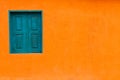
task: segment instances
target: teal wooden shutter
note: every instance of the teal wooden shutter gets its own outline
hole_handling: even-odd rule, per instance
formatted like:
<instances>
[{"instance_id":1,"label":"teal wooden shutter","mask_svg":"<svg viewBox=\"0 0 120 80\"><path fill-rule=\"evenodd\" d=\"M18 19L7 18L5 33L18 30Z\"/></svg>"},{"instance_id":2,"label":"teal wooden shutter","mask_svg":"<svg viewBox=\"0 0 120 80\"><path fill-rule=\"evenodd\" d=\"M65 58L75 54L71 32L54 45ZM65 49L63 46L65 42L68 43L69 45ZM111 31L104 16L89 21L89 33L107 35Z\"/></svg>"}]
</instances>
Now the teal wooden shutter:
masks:
<instances>
[{"instance_id":1,"label":"teal wooden shutter","mask_svg":"<svg viewBox=\"0 0 120 80\"><path fill-rule=\"evenodd\" d=\"M13 53L41 53L42 51L42 16L41 12L10 12L10 52Z\"/></svg>"},{"instance_id":2,"label":"teal wooden shutter","mask_svg":"<svg viewBox=\"0 0 120 80\"><path fill-rule=\"evenodd\" d=\"M30 52L37 53L37 52L41 52L42 50L42 44L41 46L42 42L42 27L39 26L42 26L42 16L38 13L32 13L28 15L28 23L29 29L28 33L29 37L29 43L32 43L30 44L29 44L29 48Z\"/></svg>"}]
</instances>

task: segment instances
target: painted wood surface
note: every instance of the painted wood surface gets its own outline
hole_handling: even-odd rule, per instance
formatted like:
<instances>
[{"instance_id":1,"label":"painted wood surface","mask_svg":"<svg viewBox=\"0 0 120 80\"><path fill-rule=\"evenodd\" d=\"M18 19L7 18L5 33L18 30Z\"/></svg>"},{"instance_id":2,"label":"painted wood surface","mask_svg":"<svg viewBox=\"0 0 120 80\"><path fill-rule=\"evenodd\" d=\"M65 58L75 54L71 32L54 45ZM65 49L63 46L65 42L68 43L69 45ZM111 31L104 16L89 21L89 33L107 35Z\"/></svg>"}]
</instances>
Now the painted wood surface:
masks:
<instances>
[{"instance_id":1,"label":"painted wood surface","mask_svg":"<svg viewBox=\"0 0 120 80\"><path fill-rule=\"evenodd\" d=\"M38 53L42 52L42 17L40 12L36 12L32 11L34 12L10 12L10 49L11 53Z\"/></svg>"}]
</instances>

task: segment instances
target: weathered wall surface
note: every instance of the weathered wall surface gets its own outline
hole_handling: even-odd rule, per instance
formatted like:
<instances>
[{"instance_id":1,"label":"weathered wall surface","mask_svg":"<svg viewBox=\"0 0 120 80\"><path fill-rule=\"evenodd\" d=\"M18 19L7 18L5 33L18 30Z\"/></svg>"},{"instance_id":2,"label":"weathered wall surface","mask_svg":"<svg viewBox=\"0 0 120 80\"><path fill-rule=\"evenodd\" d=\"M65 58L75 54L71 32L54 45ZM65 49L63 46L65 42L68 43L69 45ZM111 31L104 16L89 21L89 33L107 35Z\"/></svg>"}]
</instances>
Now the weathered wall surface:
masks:
<instances>
[{"instance_id":1,"label":"weathered wall surface","mask_svg":"<svg viewBox=\"0 0 120 80\"><path fill-rule=\"evenodd\" d=\"M55 0L19 0L0 0L0 56L0 80L5 79L3 80L7 80L7 78L11 80L25 79L26 80L120 80L120 2L118 1L111 1L105 0L107 1L101 0L102 1L90 0L83 1L77 0L68 0L70 1L64 0L57 1ZM43 54L20 54L14 55L9 53L9 35L8 10L43 10Z\"/></svg>"}]
</instances>

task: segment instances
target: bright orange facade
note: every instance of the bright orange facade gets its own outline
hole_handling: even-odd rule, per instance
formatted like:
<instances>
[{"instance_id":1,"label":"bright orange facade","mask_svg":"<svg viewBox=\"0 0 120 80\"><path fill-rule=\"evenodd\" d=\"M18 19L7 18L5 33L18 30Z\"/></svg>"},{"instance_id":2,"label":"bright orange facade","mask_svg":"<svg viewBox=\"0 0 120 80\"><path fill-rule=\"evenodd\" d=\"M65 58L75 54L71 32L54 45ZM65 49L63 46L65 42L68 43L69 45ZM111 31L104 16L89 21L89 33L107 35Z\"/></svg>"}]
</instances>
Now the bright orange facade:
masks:
<instances>
[{"instance_id":1,"label":"bright orange facade","mask_svg":"<svg viewBox=\"0 0 120 80\"><path fill-rule=\"evenodd\" d=\"M63 0L55 1L57 0L0 0L0 56L0 80L9 80L7 79L14 80L69 80L120 80L120 2L118 1L103 1L91 0L93 1L87 0L89 1L71 0L67 1ZM9 51L9 35L8 10L43 10L43 53L41 54L10 54Z\"/></svg>"}]
</instances>

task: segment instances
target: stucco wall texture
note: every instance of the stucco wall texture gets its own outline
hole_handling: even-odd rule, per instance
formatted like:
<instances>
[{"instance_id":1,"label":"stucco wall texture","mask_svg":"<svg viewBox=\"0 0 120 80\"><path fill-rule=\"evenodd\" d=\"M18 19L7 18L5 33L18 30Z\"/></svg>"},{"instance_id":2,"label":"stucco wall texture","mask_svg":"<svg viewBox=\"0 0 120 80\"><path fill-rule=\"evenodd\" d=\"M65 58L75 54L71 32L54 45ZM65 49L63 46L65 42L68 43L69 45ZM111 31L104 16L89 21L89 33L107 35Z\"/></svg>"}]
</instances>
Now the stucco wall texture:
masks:
<instances>
[{"instance_id":1,"label":"stucco wall texture","mask_svg":"<svg viewBox=\"0 0 120 80\"><path fill-rule=\"evenodd\" d=\"M86 1L80 0L0 0L0 80L120 80L120 1L105 0L84 0ZM43 12L43 53L41 54L10 54L9 49L9 19L8 10L42 10Z\"/></svg>"}]
</instances>

